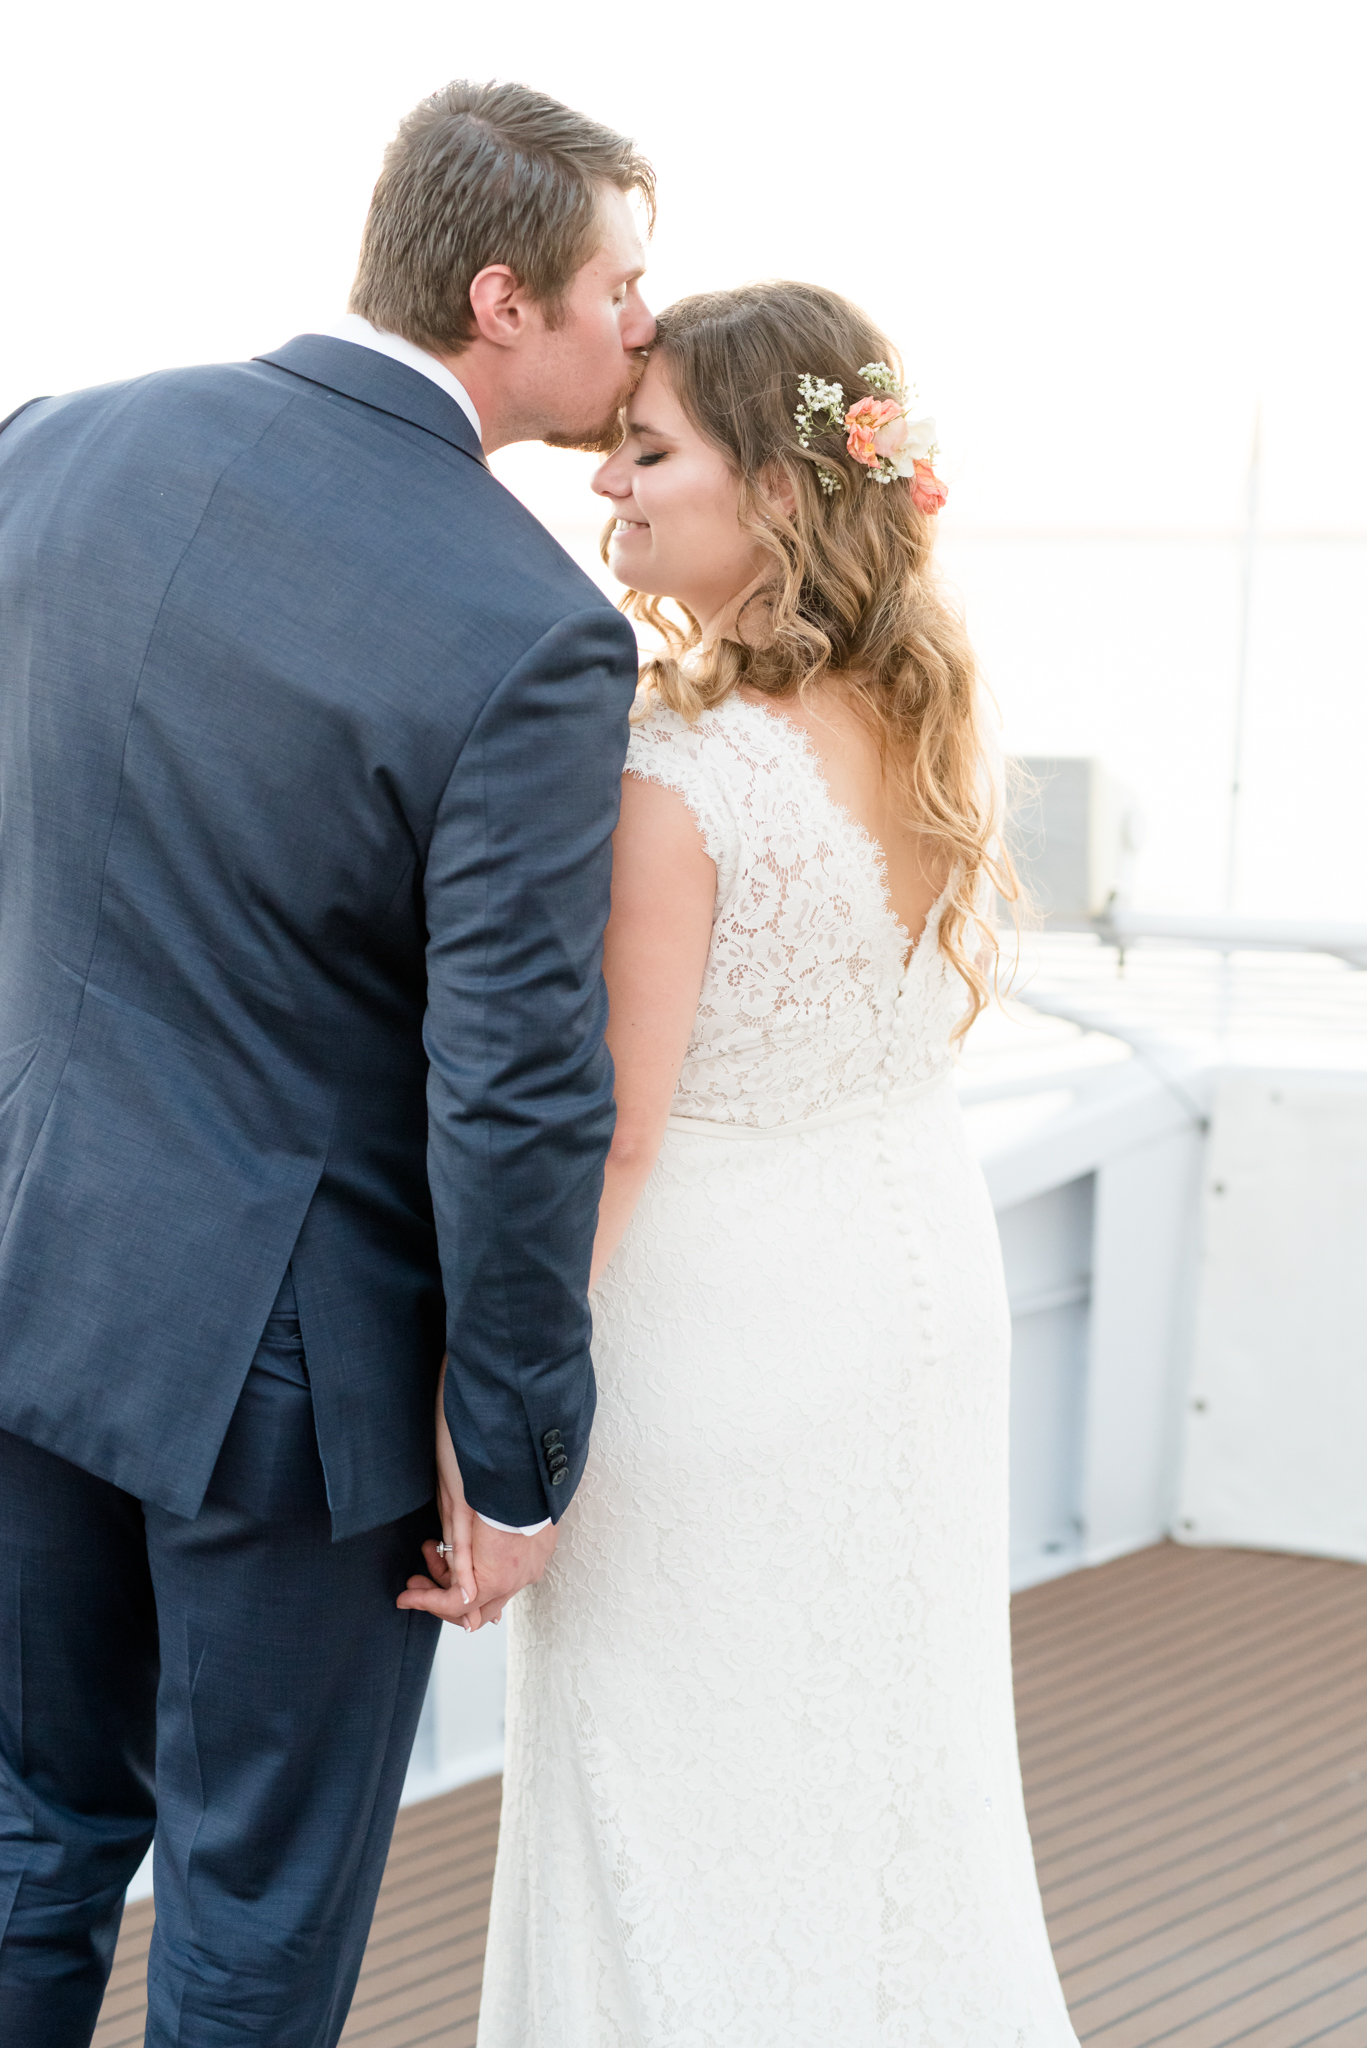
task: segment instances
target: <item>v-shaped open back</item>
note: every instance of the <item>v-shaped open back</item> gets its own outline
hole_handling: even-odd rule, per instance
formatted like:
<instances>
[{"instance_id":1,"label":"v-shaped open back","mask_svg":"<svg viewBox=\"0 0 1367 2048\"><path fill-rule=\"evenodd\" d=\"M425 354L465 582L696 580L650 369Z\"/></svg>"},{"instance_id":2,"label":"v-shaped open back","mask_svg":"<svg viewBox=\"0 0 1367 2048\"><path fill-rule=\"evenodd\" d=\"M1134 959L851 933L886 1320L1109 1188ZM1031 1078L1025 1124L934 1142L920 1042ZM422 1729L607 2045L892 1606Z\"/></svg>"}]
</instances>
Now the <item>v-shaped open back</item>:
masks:
<instances>
[{"instance_id":1,"label":"v-shaped open back","mask_svg":"<svg viewBox=\"0 0 1367 2048\"><path fill-rule=\"evenodd\" d=\"M734 696L693 723L656 706L633 731L626 772L674 789L688 806L718 872L717 905L698 1014L673 1106L675 1114L764 1128L828 1112L848 1100L869 1094L885 1076L898 992L906 990L907 1030L897 1035L895 1086L922 1080L950 1063L950 1034L966 1006L965 987L938 947L938 926L948 890L933 905L915 945L889 899L885 863L878 843L833 796L814 748L793 721Z\"/></svg>"},{"instance_id":2,"label":"v-shaped open back","mask_svg":"<svg viewBox=\"0 0 1367 2048\"><path fill-rule=\"evenodd\" d=\"M888 904L910 938L918 938L942 894L948 870L943 848L906 821L900 797L888 782L886 753L859 707L833 686L817 690L811 699L772 698L746 689L739 694L747 702L796 734L822 780L829 798L868 838L880 863Z\"/></svg>"}]
</instances>

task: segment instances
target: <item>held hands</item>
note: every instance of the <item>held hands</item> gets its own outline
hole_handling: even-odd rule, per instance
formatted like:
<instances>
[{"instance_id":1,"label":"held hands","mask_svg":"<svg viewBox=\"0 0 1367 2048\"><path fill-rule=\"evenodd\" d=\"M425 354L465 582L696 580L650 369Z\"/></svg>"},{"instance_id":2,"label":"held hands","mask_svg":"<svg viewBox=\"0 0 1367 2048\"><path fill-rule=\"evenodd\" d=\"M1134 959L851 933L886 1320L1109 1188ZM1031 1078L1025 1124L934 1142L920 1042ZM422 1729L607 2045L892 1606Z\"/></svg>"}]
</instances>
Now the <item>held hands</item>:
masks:
<instances>
[{"instance_id":1,"label":"held hands","mask_svg":"<svg viewBox=\"0 0 1367 2048\"><path fill-rule=\"evenodd\" d=\"M400 1608L423 1610L472 1632L487 1623L498 1623L509 1600L527 1585L540 1581L558 1538L554 1524L532 1537L491 1529L462 1504L467 1534L454 1543L454 1556L441 1555L431 1538L422 1545L430 1575L414 1574L396 1603ZM443 1508L443 1527L449 1541L449 1529Z\"/></svg>"},{"instance_id":2,"label":"held hands","mask_svg":"<svg viewBox=\"0 0 1367 2048\"><path fill-rule=\"evenodd\" d=\"M509 1599L526 1586L540 1580L557 1542L554 1524L532 1537L493 1529L477 1517L466 1501L458 1463L445 1416L443 1397L446 1363L443 1359L436 1400L438 1499L445 1553L430 1539L422 1547L430 1575L414 1574L396 1603L402 1609L420 1609L473 1632L487 1622L498 1622Z\"/></svg>"}]
</instances>

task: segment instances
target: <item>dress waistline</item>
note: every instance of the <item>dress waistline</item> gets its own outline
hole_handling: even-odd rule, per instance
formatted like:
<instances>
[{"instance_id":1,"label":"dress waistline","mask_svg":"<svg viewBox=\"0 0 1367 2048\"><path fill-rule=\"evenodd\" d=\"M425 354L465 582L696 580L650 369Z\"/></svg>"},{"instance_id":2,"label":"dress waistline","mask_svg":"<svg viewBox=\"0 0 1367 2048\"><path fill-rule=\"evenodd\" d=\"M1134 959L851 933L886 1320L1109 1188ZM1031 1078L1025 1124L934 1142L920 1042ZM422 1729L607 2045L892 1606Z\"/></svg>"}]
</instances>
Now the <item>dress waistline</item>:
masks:
<instances>
[{"instance_id":1,"label":"dress waistline","mask_svg":"<svg viewBox=\"0 0 1367 2048\"><path fill-rule=\"evenodd\" d=\"M887 1094L852 1098L827 1111L805 1118L765 1127L736 1124L672 1114L668 1117L666 1128L708 1137L763 1140L874 1115L884 1108L897 1108L927 1095L943 1084L953 1072L952 1066L946 1066L921 1082L889 1090Z\"/></svg>"}]
</instances>

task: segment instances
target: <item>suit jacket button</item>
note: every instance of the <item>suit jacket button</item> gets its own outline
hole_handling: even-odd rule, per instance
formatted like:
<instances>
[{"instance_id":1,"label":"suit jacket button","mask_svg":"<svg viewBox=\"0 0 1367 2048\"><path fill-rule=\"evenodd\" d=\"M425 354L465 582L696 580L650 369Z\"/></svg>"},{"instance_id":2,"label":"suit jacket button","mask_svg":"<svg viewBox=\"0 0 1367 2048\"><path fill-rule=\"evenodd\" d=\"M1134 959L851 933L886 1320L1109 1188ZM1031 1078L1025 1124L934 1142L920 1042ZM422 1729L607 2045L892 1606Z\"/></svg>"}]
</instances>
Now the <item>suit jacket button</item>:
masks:
<instances>
[{"instance_id":1,"label":"suit jacket button","mask_svg":"<svg viewBox=\"0 0 1367 2048\"><path fill-rule=\"evenodd\" d=\"M553 1472L551 1476L551 1484L556 1487L565 1482L568 1477L568 1467L567 1465Z\"/></svg>"},{"instance_id":2,"label":"suit jacket button","mask_svg":"<svg viewBox=\"0 0 1367 2048\"><path fill-rule=\"evenodd\" d=\"M549 1454L548 1465L552 1472L568 1466L569 1461L562 1448Z\"/></svg>"},{"instance_id":3,"label":"suit jacket button","mask_svg":"<svg viewBox=\"0 0 1367 2048\"><path fill-rule=\"evenodd\" d=\"M551 1429L544 1434L542 1440L544 1449L551 1450L562 1442L561 1432L557 1429Z\"/></svg>"}]
</instances>

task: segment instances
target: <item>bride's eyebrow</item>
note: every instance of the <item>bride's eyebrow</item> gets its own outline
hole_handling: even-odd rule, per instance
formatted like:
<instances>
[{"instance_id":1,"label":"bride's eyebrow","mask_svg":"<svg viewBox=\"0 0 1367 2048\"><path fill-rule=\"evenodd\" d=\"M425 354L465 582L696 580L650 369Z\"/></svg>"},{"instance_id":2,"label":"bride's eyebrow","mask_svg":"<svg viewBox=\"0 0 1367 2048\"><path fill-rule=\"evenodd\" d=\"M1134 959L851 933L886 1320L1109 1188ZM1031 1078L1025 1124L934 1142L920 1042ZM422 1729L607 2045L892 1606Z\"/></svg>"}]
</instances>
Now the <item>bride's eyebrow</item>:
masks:
<instances>
[{"instance_id":1,"label":"bride's eyebrow","mask_svg":"<svg viewBox=\"0 0 1367 2048\"><path fill-rule=\"evenodd\" d=\"M629 432L638 435L648 435L661 439L668 438L659 430L654 428L647 423L628 418L626 425Z\"/></svg>"}]
</instances>

